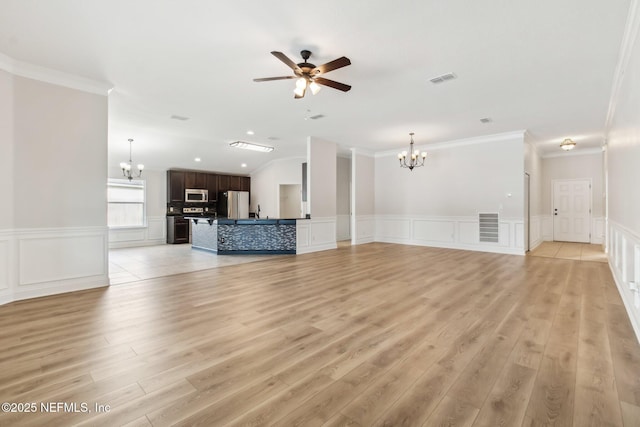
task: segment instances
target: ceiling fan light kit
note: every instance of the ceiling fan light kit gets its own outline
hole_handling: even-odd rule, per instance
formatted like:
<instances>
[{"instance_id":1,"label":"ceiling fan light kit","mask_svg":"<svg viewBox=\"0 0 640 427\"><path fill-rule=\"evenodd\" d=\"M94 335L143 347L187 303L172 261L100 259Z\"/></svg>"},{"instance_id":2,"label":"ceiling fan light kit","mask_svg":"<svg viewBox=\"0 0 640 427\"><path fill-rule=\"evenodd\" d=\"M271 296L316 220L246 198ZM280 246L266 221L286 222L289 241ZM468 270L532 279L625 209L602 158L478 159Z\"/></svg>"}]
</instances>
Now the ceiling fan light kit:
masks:
<instances>
[{"instance_id":1,"label":"ceiling fan light kit","mask_svg":"<svg viewBox=\"0 0 640 427\"><path fill-rule=\"evenodd\" d=\"M271 52L274 56L291 68L294 72L294 76L288 76L261 78L254 79L255 82L259 82L290 79L297 79L294 91L294 98L299 99L304 97L308 88L313 95L317 94L323 85L345 92L350 90L352 86L320 77L320 75L351 64L350 60L344 56L319 66L307 62L311 55L311 51L303 50L300 52L303 62L296 64L283 53L276 51Z\"/></svg>"}]
</instances>

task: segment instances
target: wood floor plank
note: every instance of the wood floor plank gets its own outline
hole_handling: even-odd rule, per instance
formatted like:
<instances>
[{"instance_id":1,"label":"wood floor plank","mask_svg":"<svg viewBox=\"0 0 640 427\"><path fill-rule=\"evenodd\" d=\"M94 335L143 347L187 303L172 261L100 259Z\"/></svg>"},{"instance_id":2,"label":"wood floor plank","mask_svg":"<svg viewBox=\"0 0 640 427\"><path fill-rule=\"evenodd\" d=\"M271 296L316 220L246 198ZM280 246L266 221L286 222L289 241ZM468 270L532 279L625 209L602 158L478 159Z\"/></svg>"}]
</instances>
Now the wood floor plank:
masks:
<instances>
[{"instance_id":1,"label":"wood floor plank","mask_svg":"<svg viewBox=\"0 0 640 427\"><path fill-rule=\"evenodd\" d=\"M640 405L640 349L607 263L499 254L381 243L373 243L302 255L268 258L260 261L142 280L105 288L10 303L0 307L0 401L88 402L111 406L108 413L57 412L46 414L0 413L0 425L221 425L244 426L281 425L371 426L376 425L568 425L637 425ZM144 262L144 254L139 261L124 258L119 262Z\"/></svg>"}]
</instances>

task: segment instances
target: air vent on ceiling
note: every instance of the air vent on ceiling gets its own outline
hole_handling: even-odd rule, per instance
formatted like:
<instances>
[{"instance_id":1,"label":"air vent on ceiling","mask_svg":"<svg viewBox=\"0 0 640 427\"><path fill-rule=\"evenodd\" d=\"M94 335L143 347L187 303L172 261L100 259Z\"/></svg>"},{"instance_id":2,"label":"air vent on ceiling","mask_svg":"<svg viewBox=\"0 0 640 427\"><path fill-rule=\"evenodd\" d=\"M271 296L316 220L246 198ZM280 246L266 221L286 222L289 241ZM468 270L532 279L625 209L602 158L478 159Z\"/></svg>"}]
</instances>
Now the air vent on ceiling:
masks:
<instances>
[{"instance_id":1,"label":"air vent on ceiling","mask_svg":"<svg viewBox=\"0 0 640 427\"><path fill-rule=\"evenodd\" d=\"M318 114L313 116L307 117L310 119L315 120L325 117L323 114Z\"/></svg>"},{"instance_id":2,"label":"air vent on ceiling","mask_svg":"<svg viewBox=\"0 0 640 427\"><path fill-rule=\"evenodd\" d=\"M499 243L499 220L498 213L478 213L479 225L479 241L482 242Z\"/></svg>"},{"instance_id":3,"label":"air vent on ceiling","mask_svg":"<svg viewBox=\"0 0 640 427\"><path fill-rule=\"evenodd\" d=\"M176 120L185 121L190 119L187 117L177 115L173 115L169 118Z\"/></svg>"},{"instance_id":4,"label":"air vent on ceiling","mask_svg":"<svg viewBox=\"0 0 640 427\"><path fill-rule=\"evenodd\" d=\"M451 72L452 73L447 73L430 79L430 80L433 84L437 84L442 83L446 81L452 80L456 78L455 74Z\"/></svg>"},{"instance_id":5,"label":"air vent on ceiling","mask_svg":"<svg viewBox=\"0 0 640 427\"><path fill-rule=\"evenodd\" d=\"M487 123L491 123L493 120L490 118L482 118L481 117L480 122L485 124Z\"/></svg>"}]
</instances>

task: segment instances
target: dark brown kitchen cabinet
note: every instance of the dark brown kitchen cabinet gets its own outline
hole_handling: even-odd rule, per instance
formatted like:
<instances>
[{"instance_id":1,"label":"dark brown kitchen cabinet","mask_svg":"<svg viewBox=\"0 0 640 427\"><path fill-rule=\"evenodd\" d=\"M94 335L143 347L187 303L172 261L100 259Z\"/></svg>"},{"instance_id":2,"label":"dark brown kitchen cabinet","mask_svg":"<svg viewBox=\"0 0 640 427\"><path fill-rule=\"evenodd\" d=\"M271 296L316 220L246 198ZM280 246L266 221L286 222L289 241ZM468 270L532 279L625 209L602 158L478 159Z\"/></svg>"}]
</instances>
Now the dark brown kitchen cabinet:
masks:
<instances>
[{"instance_id":1,"label":"dark brown kitchen cabinet","mask_svg":"<svg viewBox=\"0 0 640 427\"><path fill-rule=\"evenodd\" d=\"M229 190L236 191L240 191L241 189L241 178L243 177L237 176L229 176Z\"/></svg>"},{"instance_id":2,"label":"dark brown kitchen cabinet","mask_svg":"<svg viewBox=\"0 0 640 427\"><path fill-rule=\"evenodd\" d=\"M182 202L184 201L185 179L185 173L182 171L178 171L168 170L167 173L167 198L169 203Z\"/></svg>"},{"instance_id":3,"label":"dark brown kitchen cabinet","mask_svg":"<svg viewBox=\"0 0 640 427\"><path fill-rule=\"evenodd\" d=\"M231 189L229 179L229 175L218 175L217 178L218 178L217 183L218 181L218 192L225 192Z\"/></svg>"},{"instance_id":4,"label":"dark brown kitchen cabinet","mask_svg":"<svg viewBox=\"0 0 640 427\"><path fill-rule=\"evenodd\" d=\"M240 191L250 191L251 183L251 178L249 177L240 177L241 179Z\"/></svg>"},{"instance_id":5,"label":"dark brown kitchen cabinet","mask_svg":"<svg viewBox=\"0 0 640 427\"><path fill-rule=\"evenodd\" d=\"M185 189L207 189L207 176L208 174L200 172L185 172Z\"/></svg>"},{"instance_id":6,"label":"dark brown kitchen cabinet","mask_svg":"<svg viewBox=\"0 0 640 427\"><path fill-rule=\"evenodd\" d=\"M189 243L189 226L190 228L189 220L179 216L167 216L167 244L174 244Z\"/></svg>"},{"instance_id":7,"label":"dark brown kitchen cabinet","mask_svg":"<svg viewBox=\"0 0 640 427\"><path fill-rule=\"evenodd\" d=\"M207 174L207 185L209 201L212 202L217 200L218 186L218 175L214 174Z\"/></svg>"}]
</instances>

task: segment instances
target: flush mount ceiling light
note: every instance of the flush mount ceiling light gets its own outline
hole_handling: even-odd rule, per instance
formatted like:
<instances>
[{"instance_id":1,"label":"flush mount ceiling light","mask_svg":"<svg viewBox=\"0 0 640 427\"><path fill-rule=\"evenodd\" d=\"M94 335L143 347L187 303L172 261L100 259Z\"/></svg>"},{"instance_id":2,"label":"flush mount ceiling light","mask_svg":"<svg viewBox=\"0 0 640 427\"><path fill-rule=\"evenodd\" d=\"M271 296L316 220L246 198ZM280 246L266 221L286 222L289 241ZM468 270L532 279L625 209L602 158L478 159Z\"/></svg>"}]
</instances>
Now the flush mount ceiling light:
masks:
<instances>
[{"instance_id":1,"label":"flush mount ceiling light","mask_svg":"<svg viewBox=\"0 0 640 427\"><path fill-rule=\"evenodd\" d=\"M414 151L414 142L413 138L414 132L410 133L410 147L409 152L405 151L398 154L399 161L402 168L407 168L411 170L416 167L424 166L424 163L427 156L426 152L419 153L418 149ZM407 162L407 158L409 155L409 162Z\"/></svg>"},{"instance_id":2,"label":"flush mount ceiling light","mask_svg":"<svg viewBox=\"0 0 640 427\"><path fill-rule=\"evenodd\" d=\"M270 152L274 150L274 147L261 145L248 142L240 141L236 141L229 144L233 147L239 148L257 151L264 152Z\"/></svg>"},{"instance_id":3,"label":"flush mount ceiling light","mask_svg":"<svg viewBox=\"0 0 640 427\"><path fill-rule=\"evenodd\" d=\"M123 174L130 182L134 178L133 174L132 157L132 145L133 139L128 139L130 147L130 154L128 162L121 162L120 167L122 168ZM144 168L144 164L137 164L137 175L134 177L140 177Z\"/></svg>"},{"instance_id":4,"label":"flush mount ceiling light","mask_svg":"<svg viewBox=\"0 0 640 427\"><path fill-rule=\"evenodd\" d=\"M576 146L576 142L575 142L569 138L566 138L560 145L560 149L561 147L564 151L568 151L571 150Z\"/></svg>"}]
</instances>

